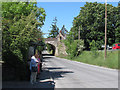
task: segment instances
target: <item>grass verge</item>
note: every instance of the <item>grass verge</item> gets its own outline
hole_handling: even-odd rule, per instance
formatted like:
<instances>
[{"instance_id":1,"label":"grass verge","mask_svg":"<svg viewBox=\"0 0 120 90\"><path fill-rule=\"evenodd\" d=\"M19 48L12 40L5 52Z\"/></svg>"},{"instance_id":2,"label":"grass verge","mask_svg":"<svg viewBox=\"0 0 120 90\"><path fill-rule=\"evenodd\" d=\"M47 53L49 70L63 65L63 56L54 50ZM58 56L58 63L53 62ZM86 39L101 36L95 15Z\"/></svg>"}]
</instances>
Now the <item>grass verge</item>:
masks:
<instances>
[{"instance_id":1,"label":"grass verge","mask_svg":"<svg viewBox=\"0 0 120 90\"><path fill-rule=\"evenodd\" d=\"M61 55L57 57L59 57L67 59L76 61L85 63L95 65L101 66L114 69L120 69L120 66L118 67L120 56L120 51L108 51L107 53L107 57L104 61L104 51L100 51L96 53L98 54L94 55L91 51L83 51L82 54L79 55L79 56L71 58L68 56Z\"/></svg>"}]
</instances>

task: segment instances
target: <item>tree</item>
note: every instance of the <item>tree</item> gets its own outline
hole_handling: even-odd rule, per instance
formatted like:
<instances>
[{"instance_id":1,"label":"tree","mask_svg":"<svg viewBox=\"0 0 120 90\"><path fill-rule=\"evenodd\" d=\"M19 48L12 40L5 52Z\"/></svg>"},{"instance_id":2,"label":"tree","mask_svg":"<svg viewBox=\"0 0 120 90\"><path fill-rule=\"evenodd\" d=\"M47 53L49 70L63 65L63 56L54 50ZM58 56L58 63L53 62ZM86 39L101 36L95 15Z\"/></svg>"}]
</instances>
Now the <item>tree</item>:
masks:
<instances>
[{"instance_id":1,"label":"tree","mask_svg":"<svg viewBox=\"0 0 120 90\"><path fill-rule=\"evenodd\" d=\"M41 37L41 31L37 29L37 28L42 26L45 19L45 12L43 8L37 8L35 5L36 3L19 2L18 2L11 2L7 3L4 3L2 4L3 8L3 12L2 17L3 15L3 22L2 20L3 24L2 23L3 27L3 53L5 53L9 50L14 51L16 47L17 51L18 51L18 47L20 50L20 48L24 48L26 50L25 48L27 48L30 40L36 41L38 40L38 36ZM38 21L39 19L39 23Z\"/></svg>"},{"instance_id":2,"label":"tree","mask_svg":"<svg viewBox=\"0 0 120 90\"><path fill-rule=\"evenodd\" d=\"M81 30L80 31L81 35L81 39L83 39L85 44L85 48L88 49L90 49L90 42L92 42L92 40L96 40L95 41L98 45L98 49L100 49L102 44L103 46L104 44L104 37L105 29L104 31L105 25L105 5L100 3L94 2L95 3L90 2L89 4L87 1L83 8L82 6L80 12L78 16L74 18L73 23L73 27L71 28L71 32L72 31L74 36L74 40L76 40L78 37L78 32L79 26L81 26ZM108 4L107 7L107 23L108 21L107 26L107 44L109 45L113 45L111 44L115 43L115 32L116 34L115 29L117 30L119 29L116 29L116 22L118 21L116 17L117 17L116 15L120 16L119 15L118 12L114 6Z\"/></svg>"},{"instance_id":3,"label":"tree","mask_svg":"<svg viewBox=\"0 0 120 90\"><path fill-rule=\"evenodd\" d=\"M49 37L56 38L56 37L59 33L59 29L56 24L57 22L57 18L55 17L51 25L51 29L52 28L49 32L50 32L49 35Z\"/></svg>"},{"instance_id":4,"label":"tree","mask_svg":"<svg viewBox=\"0 0 120 90\"><path fill-rule=\"evenodd\" d=\"M74 33L70 31L69 34L68 34L66 39L64 40L63 41L66 47L66 51L67 53L70 57L71 58L75 57L82 53L82 52L84 48L84 41L80 39L81 40L74 40L73 34Z\"/></svg>"},{"instance_id":5,"label":"tree","mask_svg":"<svg viewBox=\"0 0 120 90\"><path fill-rule=\"evenodd\" d=\"M25 68L27 64L27 55L28 53L29 43L32 39L32 41L36 41L39 39L37 38L42 38L42 33L40 29L44 23L45 19L45 11L43 8L39 8L35 5L37 4L35 3L28 2L30 3L24 2L7 2L2 4L3 9L2 18L3 16L2 23L2 39L3 37L2 43L3 49L2 47L3 58L3 62L4 60L6 65L7 63L10 67L14 67L16 75L16 76L20 76L22 78L24 74L26 75L27 73ZM17 75L17 74L19 70L19 75Z\"/></svg>"},{"instance_id":6,"label":"tree","mask_svg":"<svg viewBox=\"0 0 120 90\"><path fill-rule=\"evenodd\" d=\"M120 1L119 1L118 5L115 9L114 7L115 15L115 21L116 19L115 26L115 41L116 43L120 42L120 15L119 17L120 13Z\"/></svg>"}]
</instances>

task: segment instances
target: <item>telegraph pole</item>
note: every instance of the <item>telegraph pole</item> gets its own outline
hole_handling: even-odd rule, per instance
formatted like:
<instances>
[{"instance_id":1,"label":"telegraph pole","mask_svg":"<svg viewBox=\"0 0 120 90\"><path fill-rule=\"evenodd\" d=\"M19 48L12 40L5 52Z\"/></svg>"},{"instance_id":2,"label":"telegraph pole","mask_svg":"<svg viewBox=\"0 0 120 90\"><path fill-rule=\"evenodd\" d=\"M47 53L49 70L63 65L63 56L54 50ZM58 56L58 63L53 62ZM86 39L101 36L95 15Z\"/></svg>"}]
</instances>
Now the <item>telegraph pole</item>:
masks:
<instances>
[{"instance_id":1,"label":"telegraph pole","mask_svg":"<svg viewBox=\"0 0 120 90\"><path fill-rule=\"evenodd\" d=\"M78 38L79 41L80 39L80 25L79 27Z\"/></svg>"},{"instance_id":2,"label":"telegraph pole","mask_svg":"<svg viewBox=\"0 0 120 90\"><path fill-rule=\"evenodd\" d=\"M105 0L105 54L104 59L106 59L107 55L106 47L107 45L107 0Z\"/></svg>"}]
</instances>

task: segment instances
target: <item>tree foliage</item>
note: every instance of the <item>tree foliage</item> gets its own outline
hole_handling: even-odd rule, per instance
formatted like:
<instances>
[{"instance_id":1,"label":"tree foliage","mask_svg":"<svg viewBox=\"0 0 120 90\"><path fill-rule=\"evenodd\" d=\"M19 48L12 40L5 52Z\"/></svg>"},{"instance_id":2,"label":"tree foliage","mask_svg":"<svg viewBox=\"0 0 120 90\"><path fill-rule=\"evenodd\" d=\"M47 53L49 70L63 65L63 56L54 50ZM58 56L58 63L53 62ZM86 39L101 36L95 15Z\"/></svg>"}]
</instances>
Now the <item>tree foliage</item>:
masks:
<instances>
[{"instance_id":1,"label":"tree foliage","mask_svg":"<svg viewBox=\"0 0 120 90\"><path fill-rule=\"evenodd\" d=\"M117 9L114 9L116 13L116 17L115 30L115 43L116 43L120 42L120 4L119 2L118 7L115 8Z\"/></svg>"},{"instance_id":2,"label":"tree foliage","mask_svg":"<svg viewBox=\"0 0 120 90\"><path fill-rule=\"evenodd\" d=\"M48 37L56 38L56 37L59 33L59 29L56 24L57 22L57 18L55 17L51 25L51 29Z\"/></svg>"},{"instance_id":3,"label":"tree foliage","mask_svg":"<svg viewBox=\"0 0 120 90\"><path fill-rule=\"evenodd\" d=\"M2 44L3 60L10 65L14 67L17 67L18 63L23 63L25 64L27 60L27 56L28 52L29 44L30 41L35 41L35 42L39 39L37 38L42 38L42 33L40 29L44 23L46 14L45 15L45 10L42 8L38 8L36 5L36 3L26 2L5 2L7 3L2 3L3 12L2 15L2 39L3 37ZM20 65L19 69L21 67Z\"/></svg>"},{"instance_id":4,"label":"tree foliage","mask_svg":"<svg viewBox=\"0 0 120 90\"><path fill-rule=\"evenodd\" d=\"M71 58L78 56L81 52L82 54L82 52L84 48L84 41L80 39L81 40L74 40L73 37L73 33L71 32L69 32L68 36L67 34L67 39L66 39L63 41L66 47L66 51L67 53L70 57Z\"/></svg>"},{"instance_id":5,"label":"tree foliage","mask_svg":"<svg viewBox=\"0 0 120 90\"><path fill-rule=\"evenodd\" d=\"M97 42L94 41L96 40L92 40L92 42L90 42L90 49L94 57L97 57L98 55L98 46L99 46Z\"/></svg>"},{"instance_id":6,"label":"tree foliage","mask_svg":"<svg viewBox=\"0 0 120 90\"><path fill-rule=\"evenodd\" d=\"M75 41L78 37L78 35L79 25L81 28L80 33L81 39L83 39L85 44L85 48L88 49L90 49L89 45L91 44L89 43L93 41L91 40L95 40L95 42L99 45L98 48L99 50L101 47L101 45L104 45L105 28L105 4L103 4L95 2L94 3L90 2L89 4L87 1L83 8L82 6L80 12L78 16L74 18L73 23L73 27L71 28L71 32L73 32L73 36ZM120 27L119 19L120 21L119 16L120 12L119 11L120 7L119 6L115 7L111 5L108 4L107 7L107 44L110 45L111 45L116 42L120 42L120 37L119 39L120 34L119 31L120 33L119 25Z\"/></svg>"}]
</instances>

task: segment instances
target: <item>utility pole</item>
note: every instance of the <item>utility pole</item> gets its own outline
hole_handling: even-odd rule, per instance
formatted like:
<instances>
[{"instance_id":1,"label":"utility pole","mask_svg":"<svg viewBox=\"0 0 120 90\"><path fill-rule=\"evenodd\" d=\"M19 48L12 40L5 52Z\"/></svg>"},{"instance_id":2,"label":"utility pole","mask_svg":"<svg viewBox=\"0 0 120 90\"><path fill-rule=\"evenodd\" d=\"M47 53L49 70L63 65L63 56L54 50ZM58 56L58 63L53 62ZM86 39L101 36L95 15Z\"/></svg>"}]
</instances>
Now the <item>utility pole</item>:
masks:
<instances>
[{"instance_id":1,"label":"utility pole","mask_svg":"<svg viewBox=\"0 0 120 90\"><path fill-rule=\"evenodd\" d=\"M107 45L107 0L105 0L105 54L104 59L106 59L107 55L106 47Z\"/></svg>"},{"instance_id":2,"label":"utility pole","mask_svg":"<svg viewBox=\"0 0 120 90\"><path fill-rule=\"evenodd\" d=\"M80 40L80 25L79 27L78 36L78 40Z\"/></svg>"}]
</instances>

